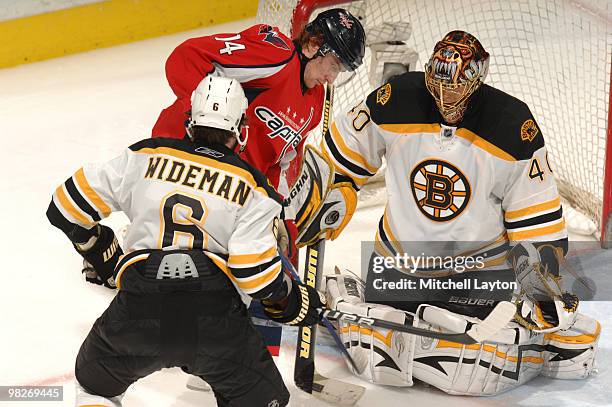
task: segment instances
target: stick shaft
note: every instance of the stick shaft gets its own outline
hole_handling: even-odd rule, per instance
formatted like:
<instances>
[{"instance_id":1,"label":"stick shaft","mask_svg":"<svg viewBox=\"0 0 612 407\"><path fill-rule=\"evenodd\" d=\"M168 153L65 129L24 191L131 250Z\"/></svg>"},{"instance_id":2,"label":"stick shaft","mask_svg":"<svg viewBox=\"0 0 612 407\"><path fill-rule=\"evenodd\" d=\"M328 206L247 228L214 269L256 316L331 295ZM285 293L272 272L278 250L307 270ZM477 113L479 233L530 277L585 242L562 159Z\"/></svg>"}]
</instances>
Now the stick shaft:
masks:
<instances>
[{"instance_id":1,"label":"stick shaft","mask_svg":"<svg viewBox=\"0 0 612 407\"><path fill-rule=\"evenodd\" d=\"M324 317L329 319L342 320L360 325L365 325L372 326L404 332L426 337L441 339L464 344L472 344L480 342L497 331L505 326L512 318L513 314L510 310L514 306L503 302L496 306L496 308L490 313L491 321L486 319L481 322L482 326L487 328L487 335L479 335L478 340L469 335L476 323L464 333L444 333L416 327L406 324L401 324L375 318L367 317L352 313L328 309L324 313Z\"/></svg>"},{"instance_id":2,"label":"stick shaft","mask_svg":"<svg viewBox=\"0 0 612 407\"><path fill-rule=\"evenodd\" d=\"M294 367L294 380L297 386L308 393L312 393L315 374L315 367L314 358L316 342L317 325L309 327L300 327L298 333L298 342L296 348L296 357ZM307 246L304 275L303 281L308 285L316 289L320 288L319 287L323 270L323 264L325 244L325 240L321 239L312 245ZM327 83L323 108L322 127L322 137L324 137L328 129L333 100L333 85Z\"/></svg>"},{"instance_id":3,"label":"stick shaft","mask_svg":"<svg viewBox=\"0 0 612 407\"><path fill-rule=\"evenodd\" d=\"M317 325L308 327L300 327L298 331L298 343L296 347L296 356L294 368L294 381L299 388L311 394L315 372L315 364L314 360L316 341ZM307 246L307 251L306 255L304 277L303 281L308 285L317 289L322 275L325 243L324 238L312 245Z\"/></svg>"}]
</instances>

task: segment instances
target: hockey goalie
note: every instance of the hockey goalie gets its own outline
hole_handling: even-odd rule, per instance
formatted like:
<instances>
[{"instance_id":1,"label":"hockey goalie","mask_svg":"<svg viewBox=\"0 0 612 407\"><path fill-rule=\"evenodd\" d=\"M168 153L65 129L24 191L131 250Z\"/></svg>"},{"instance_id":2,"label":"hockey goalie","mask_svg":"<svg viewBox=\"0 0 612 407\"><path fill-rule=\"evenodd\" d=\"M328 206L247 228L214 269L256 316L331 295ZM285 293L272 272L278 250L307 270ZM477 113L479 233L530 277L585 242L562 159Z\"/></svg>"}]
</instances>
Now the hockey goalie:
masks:
<instances>
[{"instance_id":1,"label":"hockey goalie","mask_svg":"<svg viewBox=\"0 0 612 407\"><path fill-rule=\"evenodd\" d=\"M439 332L460 333L487 317L500 301L512 301L517 308L515 317L485 341L470 345L340 321L338 331L354 363L348 366L355 375L378 385L411 386L415 378L455 395L495 395L519 386L539 375L560 379L584 379L595 372L595 357L601 328L599 322L578 312L578 297L564 290L559 271L567 251L568 241L560 200L540 128L525 103L484 83L490 57L476 37L463 31L452 31L437 43L423 72L406 72L379 87L349 111L336 116L319 149L308 148L301 176L288 197L288 211L293 212L298 228L298 245L309 244L321 238L332 240L340 234L355 211L358 191L386 160L387 205L377 228L368 267L361 278L346 272L327 277L325 289L329 308Z\"/></svg>"}]
</instances>

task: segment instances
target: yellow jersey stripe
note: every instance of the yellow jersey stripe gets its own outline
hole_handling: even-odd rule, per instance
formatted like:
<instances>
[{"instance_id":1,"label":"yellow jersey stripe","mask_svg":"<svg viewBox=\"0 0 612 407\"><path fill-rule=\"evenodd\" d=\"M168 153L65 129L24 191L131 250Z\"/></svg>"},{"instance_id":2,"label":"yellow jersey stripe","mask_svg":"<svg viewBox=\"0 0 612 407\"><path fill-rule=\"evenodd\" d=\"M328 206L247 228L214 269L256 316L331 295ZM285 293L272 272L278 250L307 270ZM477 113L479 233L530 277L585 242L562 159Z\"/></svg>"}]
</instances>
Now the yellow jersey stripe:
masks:
<instances>
[{"instance_id":1,"label":"yellow jersey stripe","mask_svg":"<svg viewBox=\"0 0 612 407\"><path fill-rule=\"evenodd\" d=\"M394 256L388 249L382 241L378 229L375 236L375 251L380 255L384 257L394 257Z\"/></svg>"},{"instance_id":2,"label":"yellow jersey stripe","mask_svg":"<svg viewBox=\"0 0 612 407\"><path fill-rule=\"evenodd\" d=\"M486 140L482 138L476 134L465 128L460 128L454 133L458 136L468 141L472 144L501 159L507 161L518 161L514 157L498 147Z\"/></svg>"},{"instance_id":3,"label":"yellow jersey stripe","mask_svg":"<svg viewBox=\"0 0 612 407\"><path fill-rule=\"evenodd\" d=\"M82 214L80 210L76 208L68 198L65 193L63 189L63 184L56 189L55 193L63 209L67 211L71 216L79 222L84 225L91 225L96 223L90 220Z\"/></svg>"},{"instance_id":4,"label":"yellow jersey stripe","mask_svg":"<svg viewBox=\"0 0 612 407\"><path fill-rule=\"evenodd\" d=\"M244 281L241 279L236 279L236 283L238 287L245 291L246 293L250 293L258 291L263 288L277 277L281 271L282 264L279 262L278 264L272 267L262 275L252 280Z\"/></svg>"},{"instance_id":5,"label":"yellow jersey stripe","mask_svg":"<svg viewBox=\"0 0 612 407\"><path fill-rule=\"evenodd\" d=\"M83 168L80 168L75 174L74 176L80 189L93 204L97 207L103 218L109 216L111 212L111 209L96 192L90 185L87 180L84 174Z\"/></svg>"},{"instance_id":6,"label":"yellow jersey stripe","mask_svg":"<svg viewBox=\"0 0 612 407\"><path fill-rule=\"evenodd\" d=\"M328 148L326 144L322 142L321 144L323 148L321 151L324 156L332 163L335 171L340 173L352 179L355 183L360 188L366 183L368 178L361 176L349 171L349 170L344 168L341 164L336 161L328 150Z\"/></svg>"},{"instance_id":7,"label":"yellow jersey stripe","mask_svg":"<svg viewBox=\"0 0 612 407\"><path fill-rule=\"evenodd\" d=\"M233 267L237 265L246 266L250 266L259 264L264 263L271 260L278 255L278 250L276 246L274 246L264 252L260 253L252 254L234 254L229 256L228 263L229 267Z\"/></svg>"},{"instance_id":8,"label":"yellow jersey stripe","mask_svg":"<svg viewBox=\"0 0 612 407\"><path fill-rule=\"evenodd\" d=\"M403 250L400 243L395 236L392 231L389 223L388 220L387 210L388 208L386 206L383 216L383 228L385 232L390 239L390 243L394 248L398 254L402 253L404 251Z\"/></svg>"},{"instance_id":9,"label":"yellow jersey stripe","mask_svg":"<svg viewBox=\"0 0 612 407\"><path fill-rule=\"evenodd\" d=\"M424 123L422 124L383 124L379 125L380 128L386 131L394 133L403 134L426 133L439 133L441 130L441 126L438 124L428 124Z\"/></svg>"},{"instance_id":10,"label":"yellow jersey stripe","mask_svg":"<svg viewBox=\"0 0 612 407\"><path fill-rule=\"evenodd\" d=\"M554 224L548 226L526 230L525 231L513 232L508 231L508 235L510 239L514 241L523 240L536 237L544 236L560 232L565 229L565 220L561 219Z\"/></svg>"},{"instance_id":11,"label":"yellow jersey stripe","mask_svg":"<svg viewBox=\"0 0 612 407\"><path fill-rule=\"evenodd\" d=\"M233 283L237 285L237 281L236 279L231 273L224 259L210 252L204 251L205 255L218 267L222 270L222 271Z\"/></svg>"},{"instance_id":12,"label":"yellow jersey stripe","mask_svg":"<svg viewBox=\"0 0 612 407\"><path fill-rule=\"evenodd\" d=\"M524 208L511 211L506 211L504 216L506 220L511 220L523 217L548 210L555 209L560 206L560 197L553 199L553 200L530 206Z\"/></svg>"},{"instance_id":13,"label":"yellow jersey stripe","mask_svg":"<svg viewBox=\"0 0 612 407\"><path fill-rule=\"evenodd\" d=\"M378 169L368 163L366 159L362 155L355 151L351 149L347 146L342 138L335 122L334 122L331 127L330 131L332 136L332 139L336 146L345 156L349 158L360 166L364 168L371 173L376 173Z\"/></svg>"}]
</instances>

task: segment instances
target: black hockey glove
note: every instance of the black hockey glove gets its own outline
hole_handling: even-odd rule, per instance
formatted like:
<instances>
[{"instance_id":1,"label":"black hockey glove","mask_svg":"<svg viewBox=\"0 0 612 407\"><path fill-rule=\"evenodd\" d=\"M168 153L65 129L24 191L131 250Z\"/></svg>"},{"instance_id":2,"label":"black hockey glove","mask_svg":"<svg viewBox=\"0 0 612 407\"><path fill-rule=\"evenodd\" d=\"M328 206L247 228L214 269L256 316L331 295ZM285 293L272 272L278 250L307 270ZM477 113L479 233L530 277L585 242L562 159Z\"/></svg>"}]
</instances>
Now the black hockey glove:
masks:
<instances>
[{"instance_id":1,"label":"black hockey glove","mask_svg":"<svg viewBox=\"0 0 612 407\"><path fill-rule=\"evenodd\" d=\"M267 300L261 300L264 307L264 313L271 319L276 322L297 326L311 326L320 322L322 318L322 314L325 303L325 298L315 289L311 287L292 280L292 288L288 296L279 301L275 302Z\"/></svg>"},{"instance_id":2,"label":"black hockey glove","mask_svg":"<svg viewBox=\"0 0 612 407\"><path fill-rule=\"evenodd\" d=\"M96 239L92 246L86 249L83 248L84 244L74 244L75 248L85 260L83 271L87 282L105 286L112 289L116 288L114 277L115 266L123 252L112 229L104 225L97 225Z\"/></svg>"},{"instance_id":3,"label":"black hockey glove","mask_svg":"<svg viewBox=\"0 0 612 407\"><path fill-rule=\"evenodd\" d=\"M94 268L87 260L83 259L83 264L82 273L85 277L86 282L98 285L103 285L108 288L115 289L115 285L111 285L111 283L103 281L100 276Z\"/></svg>"}]
</instances>

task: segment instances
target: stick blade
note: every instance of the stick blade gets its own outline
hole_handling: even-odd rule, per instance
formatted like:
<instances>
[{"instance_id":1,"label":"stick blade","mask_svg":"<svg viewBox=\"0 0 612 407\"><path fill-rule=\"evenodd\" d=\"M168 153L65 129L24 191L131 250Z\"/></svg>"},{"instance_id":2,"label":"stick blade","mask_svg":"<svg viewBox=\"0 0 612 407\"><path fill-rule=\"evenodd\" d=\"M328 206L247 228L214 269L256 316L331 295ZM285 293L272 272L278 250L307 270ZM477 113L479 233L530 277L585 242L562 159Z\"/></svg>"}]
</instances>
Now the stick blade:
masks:
<instances>
[{"instance_id":1,"label":"stick blade","mask_svg":"<svg viewBox=\"0 0 612 407\"><path fill-rule=\"evenodd\" d=\"M365 387L349 383L334 379L328 378L317 373L315 373L313 386L312 387L312 395L327 402L338 405L351 406L356 404L363 395L365 391Z\"/></svg>"},{"instance_id":2,"label":"stick blade","mask_svg":"<svg viewBox=\"0 0 612 407\"><path fill-rule=\"evenodd\" d=\"M314 360L301 360L299 368L294 370L294 381L297 387L304 391L308 393L313 393L313 385L314 377L316 373L315 371Z\"/></svg>"},{"instance_id":3,"label":"stick blade","mask_svg":"<svg viewBox=\"0 0 612 407\"><path fill-rule=\"evenodd\" d=\"M512 320L516 313L516 305L507 301L503 301L499 303L487 317L487 318L480 323L475 325L469 330L466 333L478 343L482 342L496 333L507 325Z\"/></svg>"}]
</instances>

